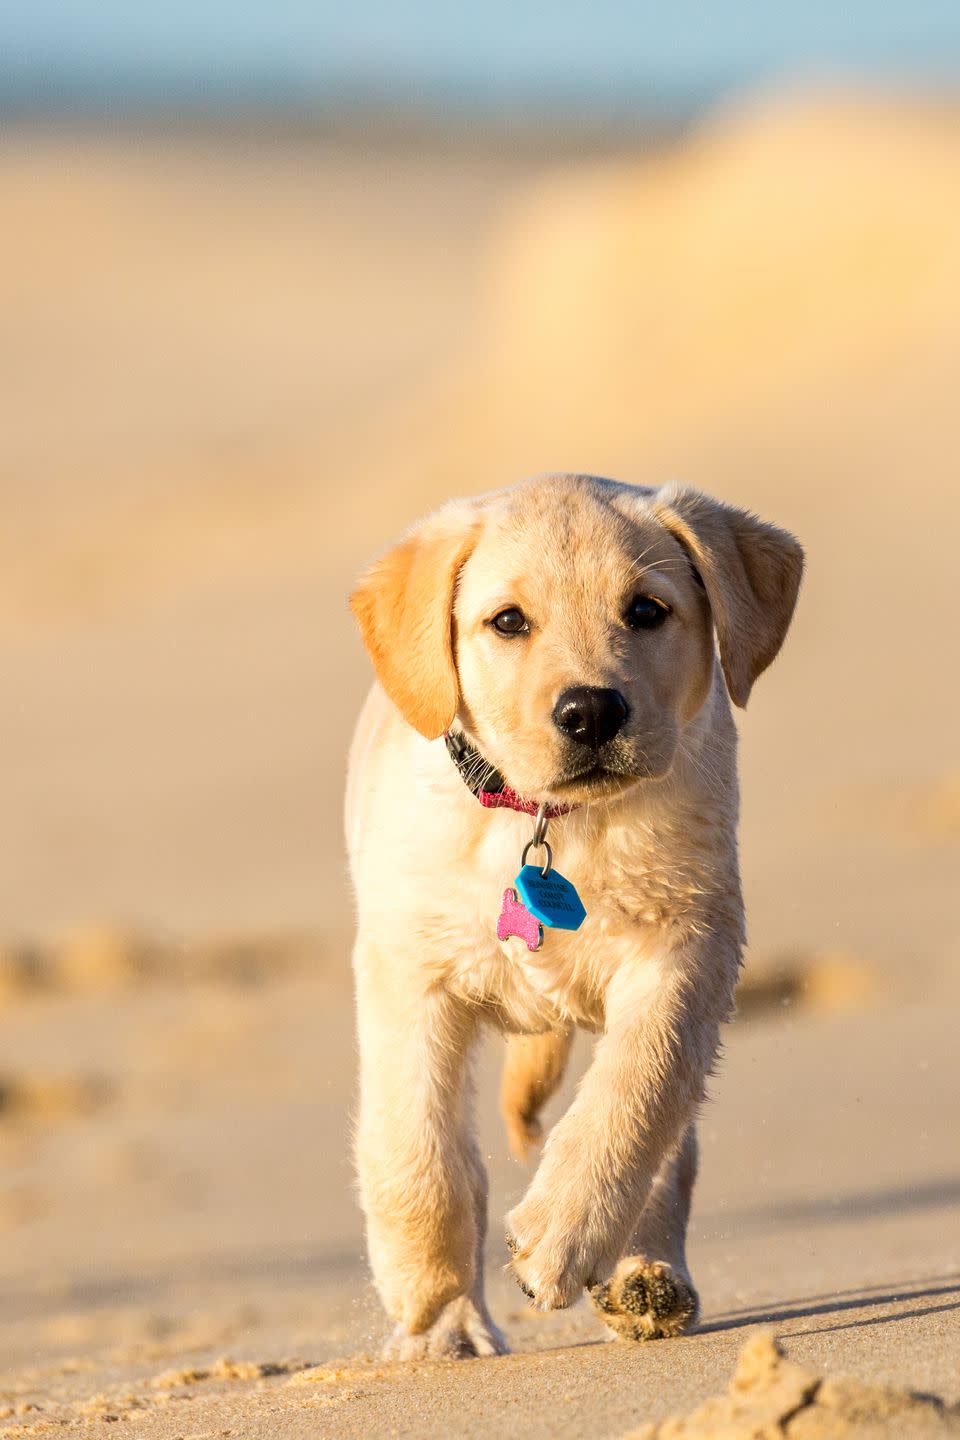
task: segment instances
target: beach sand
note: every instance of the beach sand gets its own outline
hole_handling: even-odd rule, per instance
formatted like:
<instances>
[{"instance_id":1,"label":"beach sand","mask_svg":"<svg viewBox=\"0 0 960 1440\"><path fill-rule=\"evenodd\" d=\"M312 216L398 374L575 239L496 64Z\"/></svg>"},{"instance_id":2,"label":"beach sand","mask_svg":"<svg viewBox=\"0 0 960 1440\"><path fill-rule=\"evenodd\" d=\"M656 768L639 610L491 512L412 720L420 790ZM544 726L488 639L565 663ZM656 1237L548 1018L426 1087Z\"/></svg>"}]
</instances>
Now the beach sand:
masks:
<instances>
[{"instance_id":1,"label":"beach sand","mask_svg":"<svg viewBox=\"0 0 960 1440\"><path fill-rule=\"evenodd\" d=\"M960 124L948 106L835 96L759 103L721 116L656 154L571 155L266 137L11 132L0 146L6 264L0 271L1 491L0 740L6 760L0 822L0 1434L101 1434L113 1418L151 1436L625 1434L725 1392L744 1340L763 1328L817 1376L847 1376L960 1401L960 1143L956 1126L957 864L960 833L955 616L960 340ZM438 501L557 467L646 482L680 477L797 530L808 550L809 574L789 643L743 715L743 859L751 938L743 1002L707 1105L690 1251L705 1310L696 1335L649 1346L610 1345L585 1307L537 1317L503 1273L502 1218L528 1174L508 1156L494 1105L500 1043L491 1035L480 1061L481 1129L491 1172L490 1301L516 1352L501 1360L399 1368L376 1360L385 1325L367 1278L348 1147L356 1076L349 974L351 912L338 822L345 749L369 673L344 605L353 574L422 510ZM565 1096L590 1053L585 1036Z\"/></svg>"}]
</instances>

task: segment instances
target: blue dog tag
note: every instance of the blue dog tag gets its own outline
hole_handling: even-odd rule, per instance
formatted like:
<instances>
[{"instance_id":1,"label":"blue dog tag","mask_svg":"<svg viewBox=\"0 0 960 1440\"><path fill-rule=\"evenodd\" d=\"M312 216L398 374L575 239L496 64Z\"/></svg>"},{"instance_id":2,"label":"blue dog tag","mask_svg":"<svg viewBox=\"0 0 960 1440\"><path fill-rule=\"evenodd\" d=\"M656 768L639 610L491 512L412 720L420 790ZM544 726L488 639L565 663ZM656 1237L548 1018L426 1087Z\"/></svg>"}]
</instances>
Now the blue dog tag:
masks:
<instances>
[{"instance_id":1,"label":"blue dog tag","mask_svg":"<svg viewBox=\"0 0 960 1440\"><path fill-rule=\"evenodd\" d=\"M585 908L574 885L555 870L550 870L546 876L542 875L540 867L528 864L523 866L516 878L515 885L523 903L536 920L549 927L574 931L579 928L586 916Z\"/></svg>"}]
</instances>

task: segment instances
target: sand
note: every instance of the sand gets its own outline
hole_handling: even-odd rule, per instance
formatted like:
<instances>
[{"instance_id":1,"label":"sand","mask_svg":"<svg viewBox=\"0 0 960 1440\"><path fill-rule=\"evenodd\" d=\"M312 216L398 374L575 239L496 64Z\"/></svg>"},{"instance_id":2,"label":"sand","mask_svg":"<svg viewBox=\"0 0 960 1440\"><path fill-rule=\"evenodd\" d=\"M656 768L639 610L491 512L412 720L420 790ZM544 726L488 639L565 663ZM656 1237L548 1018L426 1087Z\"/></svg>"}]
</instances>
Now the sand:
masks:
<instances>
[{"instance_id":1,"label":"sand","mask_svg":"<svg viewBox=\"0 0 960 1440\"><path fill-rule=\"evenodd\" d=\"M725 1388L743 1341L760 1328L780 1336L790 1360L822 1374L960 1399L960 1262L953 1009L926 1001L905 1007L882 1001L840 1011L778 1002L734 1023L702 1128L703 1164L692 1226L691 1259L704 1301L703 1321L693 1337L644 1345L610 1343L587 1306L537 1316L505 1273L501 1220L530 1173L509 1155L495 1110L500 1044L491 1038L480 1059L482 1141L492 1180L488 1273L492 1307L517 1352L505 1360L386 1366L376 1358L387 1328L369 1289L347 1155L354 1051L348 1026L349 988L340 959L318 941L252 976L242 950L215 970L105 978L99 984L22 994L3 1011L5 1072L85 1087L71 1106L61 1093L0 1110L5 1180L0 1226L5 1278L0 1311L0 1407L10 1434L29 1423L94 1433L106 1414L118 1415L150 1435L415 1435L619 1434L695 1408ZM557 1115L590 1054L585 1036L564 1094L549 1112Z\"/></svg>"},{"instance_id":2,"label":"sand","mask_svg":"<svg viewBox=\"0 0 960 1440\"><path fill-rule=\"evenodd\" d=\"M707 1401L688 1417L676 1417L641 1427L625 1440L756 1440L757 1435L782 1435L828 1440L845 1435L881 1435L893 1432L903 1435L956 1434L960 1431L960 1409L945 1407L934 1397L860 1382L847 1377L825 1378L785 1358L783 1347L762 1331L745 1344L725 1395Z\"/></svg>"},{"instance_id":3,"label":"sand","mask_svg":"<svg viewBox=\"0 0 960 1440\"><path fill-rule=\"evenodd\" d=\"M0 878L0 1434L99 1434L112 1422L152 1435L626 1435L724 1395L744 1341L762 1329L821 1384L886 1386L960 1401L960 1148L956 1132L957 844L955 604L960 306L960 126L948 106L831 96L760 104L723 116L659 154L586 159L465 147L376 149L302 140L10 132L0 146L6 261L0 272L0 374L8 402L0 438L3 805ZM496 1119L497 1043L481 1057L481 1122L492 1177L491 1302L517 1353L502 1360L399 1368L376 1359L385 1326L368 1284L348 1152L355 1068L348 961L351 918L337 820L345 744L368 674L343 601L354 571L426 504L550 467L578 467L644 481L678 475L794 527L809 547L809 577L789 645L743 717L743 855L751 934L747 988L707 1110L691 1250L705 1311L696 1335L650 1346L609 1345L586 1308L539 1318L503 1274L500 1219L526 1183Z\"/></svg>"}]
</instances>

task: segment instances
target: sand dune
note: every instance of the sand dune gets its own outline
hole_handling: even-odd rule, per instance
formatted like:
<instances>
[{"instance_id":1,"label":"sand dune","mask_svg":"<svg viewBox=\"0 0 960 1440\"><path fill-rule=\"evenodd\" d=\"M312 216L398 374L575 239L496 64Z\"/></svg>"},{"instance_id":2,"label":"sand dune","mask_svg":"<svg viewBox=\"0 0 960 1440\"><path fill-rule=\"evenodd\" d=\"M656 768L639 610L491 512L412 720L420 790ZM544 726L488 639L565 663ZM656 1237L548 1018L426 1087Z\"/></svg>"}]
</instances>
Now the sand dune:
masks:
<instances>
[{"instance_id":1,"label":"sand dune","mask_svg":"<svg viewBox=\"0 0 960 1440\"><path fill-rule=\"evenodd\" d=\"M497 413L518 433L549 434L553 448L629 453L632 466L676 465L683 457L786 417L795 428L820 397L833 400L817 417L828 439L842 429L851 402L866 403L925 360L928 383L955 361L960 304L960 209L960 131L955 113L835 100L755 105L716 120L689 143L640 165L622 164L545 184L518 217L501 244L492 323Z\"/></svg>"}]
</instances>

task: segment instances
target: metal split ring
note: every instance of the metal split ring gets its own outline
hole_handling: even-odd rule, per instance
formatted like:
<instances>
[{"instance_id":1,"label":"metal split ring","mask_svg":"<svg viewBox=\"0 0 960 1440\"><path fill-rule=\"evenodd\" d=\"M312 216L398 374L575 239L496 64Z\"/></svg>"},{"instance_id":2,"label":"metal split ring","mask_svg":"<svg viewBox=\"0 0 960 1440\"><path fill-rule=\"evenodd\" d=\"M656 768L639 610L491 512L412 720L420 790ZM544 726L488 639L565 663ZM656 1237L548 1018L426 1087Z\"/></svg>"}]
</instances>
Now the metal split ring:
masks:
<instances>
[{"instance_id":1,"label":"metal split ring","mask_svg":"<svg viewBox=\"0 0 960 1440\"><path fill-rule=\"evenodd\" d=\"M523 849L521 859L521 867L526 866L527 856L531 848L542 849L546 852L546 861L541 870L541 876L546 879L552 866L552 849L546 840L546 836L549 820L546 803L541 803L536 813L533 836Z\"/></svg>"},{"instance_id":2,"label":"metal split ring","mask_svg":"<svg viewBox=\"0 0 960 1440\"><path fill-rule=\"evenodd\" d=\"M552 866L552 848L545 839L539 841L534 837L523 848L521 859L521 867L526 865L528 852L532 848L543 849L546 853L546 861L541 870L541 876L546 879Z\"/></svg>"},{"instance_id":3,"label":"metal split ring","mask_svg":"<svg viewBox=\"0 0 960 1440\"><path fill-rule=\"evenodd\" d=\"M546 840L546 836L549 820L546 803L542 803L536 813L533 837L524 847L521 858L521 867L526 865L528 852L531 848L542 849L546 852L546 861L541 870L541 876L546 879L552 866L552 849Z\"/></svg>"},{"instance_id":4,"label":"metal split ring","mask_svg":"<svg viewBox=\"0 0 960 1440\"><path fill-rule=\"evenodd\" d=\"M544 844L546 840L547 829L549 822L546 803L542 803L538 808L536 815L532 843L534 846L538 847Z\"/></svg>"}]
</instances>

